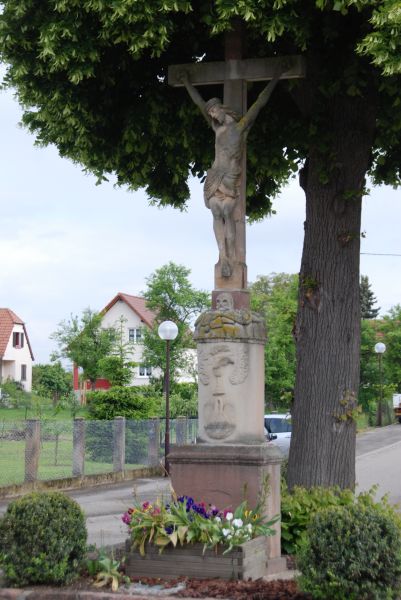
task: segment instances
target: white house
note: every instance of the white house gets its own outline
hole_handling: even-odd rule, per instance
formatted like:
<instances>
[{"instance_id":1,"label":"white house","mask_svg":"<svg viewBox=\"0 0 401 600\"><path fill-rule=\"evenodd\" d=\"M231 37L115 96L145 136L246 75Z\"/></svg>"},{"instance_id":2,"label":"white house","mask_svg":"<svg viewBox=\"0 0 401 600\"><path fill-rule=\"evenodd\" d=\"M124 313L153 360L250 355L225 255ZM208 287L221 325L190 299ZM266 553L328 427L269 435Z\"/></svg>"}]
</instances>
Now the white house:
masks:
<instances>
[{"instance_id":1,"label":"white house","mask_svg":"<svg viewBox=\"0 0 401 600\"><path fill-rule=\"evenodd\" d=\"M146 302L144 298L119 292L99 313L103 315L102 322L103 328L114 327L120 327L120 323L123 322L125 341L132 342L133 353L130 359L138 365L134 369L131 385L136 386L148 385L152 375L158 377L160 374L160 370L142 362L143 348L143 335L144 329L152 327L155 319L155 314L146 307ZM178 374L178 381L183 382L194 382L194 375L189 370ZM73 369L73 377L74 389L77 394L80 390L79 373L79 368L75 365ZM186 352L189 364L196 364L196 351L189 348ZM110 383L105 379L97 379L96 384L96 389L109 389Z\"/></svg>"},{"instance_id":2,"label":"white house","mask_svg":"<svg viewBox=\"0 0 401 600\"><path fill-rule=\"evenodd\" d=\"M119 326L120 320L123 319L125 331L125 340L133 343L133 352L132 361L138 364L133 373L132 385L145 385L149 383L149 379L152 374L152 367L142 363L143 346L142 341L144 328L151 328L155 318L155 314L146 307L146 303L144 298L123 293L118 293L106 306L100 313L103 314L102 325L104 328Z\"/></svg>"},{"instance_id":3,"label":"white house","mask_svg":"<svg viewBox=\"0 0 401 600\"><path fill-rule=\"evenodd\" d=\"M0 384L8 379L10 379L21 383L25 391L31 391L32 385L32 365L34 358L24 322L11 310L7 308L0 308Z\"/></svg>"}]
</instances>

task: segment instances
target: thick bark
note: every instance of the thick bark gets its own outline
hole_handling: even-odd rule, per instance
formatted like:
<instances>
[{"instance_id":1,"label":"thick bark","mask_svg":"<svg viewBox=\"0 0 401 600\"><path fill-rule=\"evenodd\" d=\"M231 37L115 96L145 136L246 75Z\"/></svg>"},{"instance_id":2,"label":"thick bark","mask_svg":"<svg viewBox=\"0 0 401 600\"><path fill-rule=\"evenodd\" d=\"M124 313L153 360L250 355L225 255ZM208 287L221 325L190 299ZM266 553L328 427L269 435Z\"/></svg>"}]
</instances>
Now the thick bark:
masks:
<instances>
[{"instance_id":1,"label":"thick bark","mask_svg":"<svg viewBox=\"0 0 401 600\"><path fill-rule=\"evenodd\" d=\"M344 98L331 101L329 122L333 130L332 147L325 155L331 157L328 183L322 183L322 154L320 149L312 149L301 179L306 195L306 214L304 243L301 267L298 315L294 332L297 349L297 369L294 404L292 413L293 429L288 471L288 486L301 485L306 487L338 485L343 488L353 488L355 483L355 421L359 380L360 313L359 300L359 271L361 200L374 130L374 114L365 99Z\"/></svg>"}]
</instances>

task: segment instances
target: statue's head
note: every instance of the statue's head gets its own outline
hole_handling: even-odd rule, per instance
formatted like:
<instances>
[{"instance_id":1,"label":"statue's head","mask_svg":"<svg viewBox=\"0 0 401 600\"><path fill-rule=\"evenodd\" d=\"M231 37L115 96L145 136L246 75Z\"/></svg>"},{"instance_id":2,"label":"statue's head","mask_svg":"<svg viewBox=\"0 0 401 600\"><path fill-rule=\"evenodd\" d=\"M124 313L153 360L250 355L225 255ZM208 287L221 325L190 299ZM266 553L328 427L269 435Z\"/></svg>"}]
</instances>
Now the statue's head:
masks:
<instances>
[{"instance_id":1,"label":"statue's head","mask_svg":"<svg viewBox=\"0 0 401 600\"><path fill-rule=\"evenodd\" d=\"M226 115L228 115L236 121L240 121L240 116L234 111L228 107L223 104L219 98L212 98L205 103L206 112L216 121L221 124L223 124L225 120Z\"/></svg>"}]
</instances>

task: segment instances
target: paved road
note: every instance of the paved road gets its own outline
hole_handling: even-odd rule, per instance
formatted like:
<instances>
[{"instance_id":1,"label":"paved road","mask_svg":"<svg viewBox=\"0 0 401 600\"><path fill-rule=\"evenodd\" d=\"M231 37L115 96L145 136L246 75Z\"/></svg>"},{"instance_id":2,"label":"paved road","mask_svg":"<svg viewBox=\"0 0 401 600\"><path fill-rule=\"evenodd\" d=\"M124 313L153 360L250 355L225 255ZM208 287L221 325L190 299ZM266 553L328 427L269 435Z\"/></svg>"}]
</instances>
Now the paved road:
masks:
<instances>
[{"instance_id":1,"label":"paved road","mask_svg":"<svg viewBox=\"0 0 401 600\"><path fill-rule=\"evenodd\" d=\"M357 490L364 491L370 489L374 484L379 484L379 489L375 497L379 498L388 492L389 500L392 504L401 504L401 425L397 424L380 429L372 430L358 436L357 441L356 477L357 481Z\"/></svg>"},{"instance_id":2,"label":"paved road","mask_svg":"<svg viewBox=\"0 0 401 600\"><path fill-rule=\"evenodd\" d=\"M153 478L151 479L140 479L123 484L103 486L70 492L69 495L77 500L87 515L87 521L89 536L89 543L94 543L99 546L111 545L123 542L126 538L126 528L121 519L121 515L132 503L134 496L141 501L147 500L153 501L158 497L168 498L170 491L170 480L165 478ZM380 429L371 430L359 435L357 439L357 457L356 464L358 489L362 491L370 488L374 483L379 483L381 495L389 491L391 502L401 502L401 426L397 424ZM0 514L5 510L7 503L3 501L0 505Z\"/></svg>"}]
</instances>

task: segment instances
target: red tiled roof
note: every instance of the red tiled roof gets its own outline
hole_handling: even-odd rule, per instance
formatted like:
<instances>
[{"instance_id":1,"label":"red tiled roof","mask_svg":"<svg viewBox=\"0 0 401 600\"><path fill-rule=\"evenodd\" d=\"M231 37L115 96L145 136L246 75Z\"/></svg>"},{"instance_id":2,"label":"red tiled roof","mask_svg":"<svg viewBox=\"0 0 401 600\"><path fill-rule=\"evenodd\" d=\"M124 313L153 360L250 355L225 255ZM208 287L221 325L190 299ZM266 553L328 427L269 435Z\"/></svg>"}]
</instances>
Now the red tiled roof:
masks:
<instances>
[{"instance_id":1,"label":"red tiled roof","mask_svg":"<svg viewBox=\"0 0 401 600\"><path fill-rule=\"evenodd\" d=\"M100 313L105 313L110 310L115 303L120 300L124 302L139 316L142 321L150 327L152 327L156 314L150 310L146 306L146 302L144 298L123 293L118 293L106 306Z\"/></svg>"},{"instance_id":2,"label":"red tiled roof","mask_svg":"<svg viewBox=\"0 0 401 600\"><path fill-rule=\"evenodd\" d=\"M14 324L18 324L22 325L24 330L25 336L30 352L32 360L34 360L34 358L24 322L11 310L7 308L0 308L0 359L4 356L11 334L13 330Z\"/></svg>"}]
</instances>

